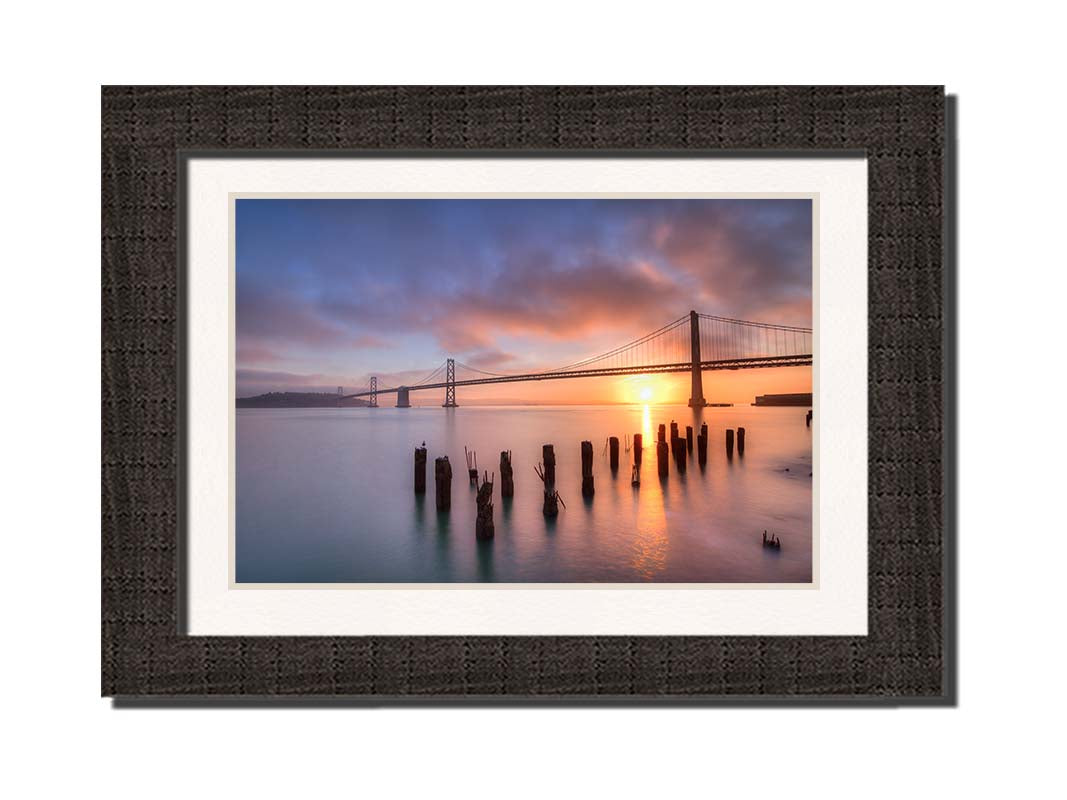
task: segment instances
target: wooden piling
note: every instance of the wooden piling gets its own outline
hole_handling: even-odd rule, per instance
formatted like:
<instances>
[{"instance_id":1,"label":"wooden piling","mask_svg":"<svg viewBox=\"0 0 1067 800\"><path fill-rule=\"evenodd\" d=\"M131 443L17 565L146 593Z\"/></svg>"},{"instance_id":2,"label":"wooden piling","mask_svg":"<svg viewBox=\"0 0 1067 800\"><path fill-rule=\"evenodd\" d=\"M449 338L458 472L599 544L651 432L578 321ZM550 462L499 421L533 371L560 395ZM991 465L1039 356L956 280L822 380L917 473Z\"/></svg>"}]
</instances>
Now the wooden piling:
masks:
<instances>
[{"instance_id":1,"label":"wooden piling","mask_svg":"<svg viewBox=\"0 0 1067 800\"><path fill-rule=\"evenodd\" d=\"M813 410L809 409L806 414L806 427L810 427L813 415Z\"/></svg>"},{"instance_id":2,"label":"wooden piling","mask_svg":"<svg viewBox=\"0 0 1067 800\"><path fill-rule=\"evenodd\" d=\"M642 434L634 434L633 439L633 450L634 456L633 460L635 465L640 465L642 461L643 438Z\"/></svg>"},{"instance_id":3,"label":"wooden piling","mask_svg":"<svg viewBox=\"0 0 1067 800\"><path fill-rule=\"evenodd\" d=\"M543 483L543 514L547 517L554 517L558 515L558 509L561 499L552 482L548 480L547 471L540 463L534 470ZM542 453L546 456L552 454L551 445L546 445Z\"/></svg>"},{"instance_id":4,"label":"wooden piling","mask_svg":"<svg viewBox=\"0 0 1067 800\"><path fill-rule=\"evenodd\" d=\"M476 500L477 506L476 529L476 540L486 540L494 538L495 532L493 518L493 505L492 501L493 483L489 478L485 473L483 481L478 490Z\"/></svg>"},{"instance_id":5,"label":"wooden piling","mask_svg":"<svg viewBox=\"0 0 1067 800\"><path fill-rule=\"evenodd\" d=\"M582 479L582 493L583 497L592 497L595 491L594 486L594 481L592 473L593 461L593 447L591 442L584 440L581 445Z\"/></svg>"},{"instance_id":6,"label":"wooden piling","mask_svg":"<svg viewBox=\"0 0 1067 800\"><path fill-rule=\"evenodd\" d=\"M670 437L671 441L678 437L679 433L678 425L675 421L671 421L670 426Z\"/></svg>"},{"instance_id":7,"label":"wooden piling","mask_svg":"<svg viewBox=\"0 0 1067 800\"><path fill-rule=\"evenodd\" d=\"M673 435L671 442L671 454L675 462L677 471L681 474L685 472L685 463L687 459L686 446L685 440L677 435Z\"/></svg>"},{"instance_id":8,"label":"wooden piling","mask_svg":"<svg viewBox=\"0 0 1067 800\"><path fill-rule=\"evenodd\" d=\"M426 490L427 449L424 447L417 447L414 452L414 490L416 494L424 494Z\"/></svg>"},{"instance_id":9,"label":"wooden piling","mask_svg":"<svg viewBox=\"0 0 1067 800\"><path fill-rule=\"evenodd\" d=\"M611 470L616 471L619 465L619 447L620 443L618 437L613 436L609 438L609 463Z\"/></svg>"},{"instance_id":10,"label":"wooden piling","mask_svg":"<svg viewBox=\"0 0 1067 800\"><path fill-rule=\"evenodd\" d=\"M667 477L668 473L668 447L665 441L659 441L657 444L657 463L658 473L660 477Z\"/></svg>"},{"instance_id":11,"label":"wooden piling","mask_svg":"<svg viewBox=\"0 0 1067 800\"><path fill-rule=\"evenodd\" d=\"M470 486L478 487L478 472L476 455L475 451L469 450L466 446L464 448Z\"/></svg>"},{"instance_id":12,"label":"wooden piling","mask_svg":"<svg viewBox=\"0 0 1067 800\"><path fill-rule=\"evenodd\" d=\"M447 456L435 458L436 507L438 511L450 511L452 470L449 460Z\"/></svg>"},{"instance_id":13,"label":"wooden piling","mask_svg":"<svg viewBox=\"0 0 1067 800\"><path fill-rule=\"evenodd\" d=\"M501 485L501 497L512 497L514 494L514 489L513 470L511 460L511 450L501 452L500 457Z\"/></svg>"},{"instance_id":14,"label":"wooden piling","mask_svg":"<svg viewBox=\"0 0 1067 800\"><path fill-rule=\"evenodd\" d=\"M739 456L743 456L745 445L745 428L740 426L737 430L737 448Z\"/></svg>"},{"instance_id":15,"label":"wooden piling","mask_svg":"<svg viewBox=\"0 0 1067 800\"><path fill-rule=\"evenodd\" d=\"M726 452L728 458L732 458L734 446L734 429L726 429L725 434Z\"/></svg>"},{"instance_id":16,"label":"wooden piling","mask_svg":"<svg viewBox=\"0 0 1067 800\"><path fill-rule=\"evenodd\" d=\"M546 486L555 484L555 469L556 461L554 453L554 446L550 444L545 444L542 449L543 451L543 465L544 481Z\"/></svg>"},{"instance_id":17,"label":"wooden piling","mask_svg":"<svg viewBox=\"0 0 1067 800\"><path fill-rule=\"evenodd\" d=\"M554 517L558 515L559 507L558 509L559 495L555 490L546 488L544 492L543 509L543 515L547 517Z\"/></svg>"},{"instance_id":18,"label":"wooden piling","mask_svg":"<svg viewBox=\"0 0 1067 800\"><path fill-rule=\"evenodd\" d=\"M657 442L666 442L666 427L663 423L658 426Z\"/></svg>"},{"instance_id":19,"label":"wooden piling","mask_svg":"<svg viewBox=\"0 0 1067 800\"><path fill-rule=\"evenodd\" d=\"M700 433L697 438L698 463L702 468L706 465L707 459L707 449L708 437L706 424L702 428Z\"/></svg>"},{"instance_id":20,"label":"wooden piling","mask_svg":"<svg viewBox=\"0 0 1067 800\"><path fill-rule=\"evenodd\" d=\"M694 434L692 426L686 426L686 440L687 450L688 454L692 454L693 450L694 442Z\"/></svg>"}]
</instances>

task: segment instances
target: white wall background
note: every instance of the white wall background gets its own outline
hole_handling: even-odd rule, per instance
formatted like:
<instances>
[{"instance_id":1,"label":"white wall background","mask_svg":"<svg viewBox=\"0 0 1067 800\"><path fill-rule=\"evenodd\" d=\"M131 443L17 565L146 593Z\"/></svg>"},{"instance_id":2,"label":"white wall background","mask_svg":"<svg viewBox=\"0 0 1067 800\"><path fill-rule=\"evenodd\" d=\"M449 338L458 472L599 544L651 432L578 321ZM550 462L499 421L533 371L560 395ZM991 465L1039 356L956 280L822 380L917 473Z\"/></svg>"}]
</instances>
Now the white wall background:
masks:
<instances>
[{"instance_id":1,"label":"white wall background","mask_svg":"<svg viewBox=\"0 0 1067 800\"><path fill-rule=\"evenodd\" d=\"M1062 30L1048 4L823 3L687 4L668 2L402 3L389 19L379 9L305 2L13 5L5 10L5 44L1 52L6 110L32 115L3 123L4 288L0 318L3 364L0 417L3 618L8 639L25 647L0 659L4 689L2 782L6 796L307 796L360 794L367 797L738 796L900 797L954 792L1048 796L1060 782L1063 639L1037 639L1062 628L1064 439L1058 403L1037 400L1062 388L1062 299L1064 295L1063 104L1051 74L1061 59ZM960 96L960 514L960 708L888 710L591 709L183 710L114 710L98 696L99 426L99 83L413 83L430 81L536 83L942 82Z\"/></svg>"}]
</instances>

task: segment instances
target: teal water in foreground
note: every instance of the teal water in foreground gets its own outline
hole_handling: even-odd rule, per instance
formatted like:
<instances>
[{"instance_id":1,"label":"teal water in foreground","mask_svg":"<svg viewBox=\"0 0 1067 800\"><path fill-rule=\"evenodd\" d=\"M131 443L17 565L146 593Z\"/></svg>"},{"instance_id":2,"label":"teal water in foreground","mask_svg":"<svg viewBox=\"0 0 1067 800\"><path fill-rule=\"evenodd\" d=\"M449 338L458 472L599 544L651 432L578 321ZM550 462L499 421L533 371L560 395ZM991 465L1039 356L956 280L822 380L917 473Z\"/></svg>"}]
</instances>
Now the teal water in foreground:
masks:
<instances>
[{"instance_id":1,"label":"teal water in foreground","mask_svg":"<svg viewBox=\"0 0 1067 800\"><path fill-rule=\"evenodd\" d=\"M236 413L236 574L238 583L446 583L811 582L812 568L812 431L803 423L807 409L738 407L695 410L682 406L610 406L510 407L457 408L239 409ZM669 477L661 481L656 472L656 426L673 421L698 431L701 419L709 425L708 464L700 470L695 445L684 476L671 460ZM475 539L475 490L467 480L464 445L476 451L480 469L498 473L494 489L495 539L481 543ZM542 485L535 472L543 443L555 444L558 489L566 506L553 521L542 515ZM632 454L620 446L620 469L611 473L605 442L612 434L624 441L641 432L645 442L640 488L631 487ZM448 454L453 468L451 512L438 514L434 503L433 458ZM580 441L594 443L595 496L588 501L581 496ZM413 450L425 440L428 449L427 494L413 492ZM499 456L511 449L516 496L507 500L500 498ZM746 454L726 458L724 430L746 427ZM763 549L761 539L764 529L781 538L782 550Z\"/></svg>"}]
</instances>

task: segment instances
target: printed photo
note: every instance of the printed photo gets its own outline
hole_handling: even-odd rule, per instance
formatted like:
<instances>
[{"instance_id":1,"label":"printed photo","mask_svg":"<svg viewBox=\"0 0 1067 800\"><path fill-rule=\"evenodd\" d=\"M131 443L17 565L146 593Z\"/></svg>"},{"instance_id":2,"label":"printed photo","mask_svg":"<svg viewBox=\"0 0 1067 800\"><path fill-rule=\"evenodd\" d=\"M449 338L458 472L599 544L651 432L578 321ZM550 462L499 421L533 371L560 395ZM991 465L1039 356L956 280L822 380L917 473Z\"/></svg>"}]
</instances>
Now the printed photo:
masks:
<instances>
[{"instance_id":1,"label":"printed photo","mask_svg":"<svg viewBox=\"0 0 1067 800\"><path fill-rule=\"evenodd\" d=\"M239 196L234 200L234 519L231 573L237 586L359 585L644 584L811 585L815 573L813 507L813 361L814 198L511 198L290 198Z\"/></svg>"}]
</instances>

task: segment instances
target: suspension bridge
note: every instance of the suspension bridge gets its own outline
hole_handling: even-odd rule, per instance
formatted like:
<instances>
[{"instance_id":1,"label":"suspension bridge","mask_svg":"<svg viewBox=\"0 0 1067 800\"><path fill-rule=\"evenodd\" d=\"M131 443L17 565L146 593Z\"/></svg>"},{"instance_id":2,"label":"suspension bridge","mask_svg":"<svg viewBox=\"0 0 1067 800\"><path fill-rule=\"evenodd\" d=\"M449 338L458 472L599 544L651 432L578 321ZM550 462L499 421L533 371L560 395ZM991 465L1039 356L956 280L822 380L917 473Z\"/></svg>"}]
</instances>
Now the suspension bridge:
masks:
<instances>
[{"instance_id":1,"label":"suspension bridge","mask_svg":"<svg viewBox=\"0 0 1067 800\"><path fill-rule=\"evenodd\" d=\"M396 394L396 407L410 408L410 392L444 388L444 408L457 407L456 392L457 387L521 382L639 374L692 372L691 407L702 407L708 404L703 394L702 373L706 371L802 366L812 365L812 329L735 319L691 312L646 335L607 352L550 370L513 374L492 372L467 365L451 357L416 383L389 387L378 386L378 376L370 376L368 385L359 392L341 395L339 399L368 398L370 407L378 407L379 395Z\"/></svg>"}]
</instances>

